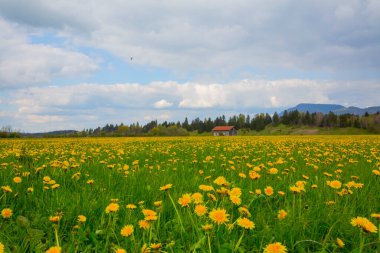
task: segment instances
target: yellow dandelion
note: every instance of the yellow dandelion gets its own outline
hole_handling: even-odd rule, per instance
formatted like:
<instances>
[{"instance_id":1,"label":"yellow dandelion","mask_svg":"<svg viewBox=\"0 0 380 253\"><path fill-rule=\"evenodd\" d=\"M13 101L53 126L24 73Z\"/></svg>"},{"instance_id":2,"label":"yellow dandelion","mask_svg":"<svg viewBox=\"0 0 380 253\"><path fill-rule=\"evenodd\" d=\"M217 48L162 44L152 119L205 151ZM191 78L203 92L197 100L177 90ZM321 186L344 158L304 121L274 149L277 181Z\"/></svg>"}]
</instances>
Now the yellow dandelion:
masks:
<instances>
[{"instance_id":1,"label":"yellow dandelion","mask_svg":"<svg viewBox=\"0 0 380 253\"><path fill-rule=\"evenodd\" d=\"M228 192L231 197L231 195L239 197L242 195L242 192L240 188L235 188L237 187L233 188Z\"/></svg>"},{"instance_id":2,"label":"yellow dandelion","mask_svg":"<svg viewBox=\"0 0 380 253\"><path fill-rule=\"evenodd\" d=\"M342 184L341 182L337 180L332 180L334 181L327 181L327 185L334 189L340 189L342 185Z\"/></svg>"},{"instance_id":3,"label":"yellow dandelion","mask_svg":"<svg viewBox=\"0 0 380 253\"><path fill-rule=\"evenodd\" d=\"M364 217L356 217L351 220L351 224L352 226L362 228L363 230L364 231L368 233L376 233L378 229L377 228L373 223L366 218Z\"/></svg>"},{"instance_id":4,"label":"yellow dandelion","mask_svg":"<svg viewBox=\"0 0 380 253\"><path fill-rule=\"evenodd\" d=\"M255 192L256 195L259 196L263 193L262 192L261 189L256 189Z\"/></svg>"},{"instance_id":5,"label":"yellow dandelion","mask_svg":"<svg viewBox=\"0 0 380 253\"><path fill-rule=\"evenodd\" d=\"M247 218L238 218L237 220L237 224L241 227L245 228L246 229L251 229L255 228L255 226L254 222L250 220Z\"/></svg>"},{"instance_id":6,"label":"yellow dandelion","mask_svg":"<svg viewBox=\"0 0 380 253\"><path fill-rule=\"evenodd\" d=\"M240 202L242 202L240 197L235 195L230 195L230 196L229 198L232 203L238 206L242 203Z\"/></svg>"},{"instance_id":7,"label":"yellow dandelion","mask_svg":"<svg viewBox=\"0 0 380 253\"><path fill-rule=\"evenodd\" d=\"M127 251L126 250L121 248L117 248L116 250L115 248L115 253L127 253Z\"/></svg>"},{"instance_id":8,"label":"yellow dandelion","mask_svg":"<svg viewBox=\"0 0 380 253\"><path fill-rule=\"evenodd\" d=\"M51 216L49 217L49 221L53 222L54 223L58 223L61 219L62 217L59 215L54 215L56 216Z\"/></svg>"},{"instance_id":9,"label":"yellow dandelion","mask_svg":"<svg viewBox=\"0 0 380 253\"><path fill-rule=\"evenodd\" d=\"M201 193L197 192L193 194L192 193L192 197L191 195L193 201L194 201L195 204L199 204L203 202L203 195Z\"/></svg>"},{"instance_id":10,"label":"yellow dandelion","mask_svg":"<svg viewBox=\"0 0 380 253\"><path fill-rule=\"evenodd\" d=\"M8 219L13 215L13 211L9 208L6 208L1 211L1 216L6 219Z\"/></svg>"},{"instance_id":11,"label":"yellow dandelion","mask_svg":"<svg viewBox=\"0 0 380 253\"><path fill-rule=\"evenodd\" d=\"M132 210L137 208L137 206L133 204L128 204L127 203L126 208Z\"/></svg>"},{"instance_id":12,"label":"yellow dandelion","mask_svg":"<svg viewBox=\"0 0 380 253\"><path fill-rule=\"evenodd\" d=\"M34 191L34 188L30 187L28 189L27 187L27 192L31 193L32 192Z\"/></svg>"},{"instance_id":13,"label":"yellow dandelion","mask_svg":"<svg viewBox=\"0 0 380 253\"><path fill-rule=\"evenodd\" d=\"M172 184L167 184L165 185L160 187L160 191L166 191L172 188Z\"/></svg>"},{"instance_id":14,"label":"yellow dandelion","mask_svg":"<svg viewBox=\"0 0 380 253\"><path fill-rule=\"evenodd\" d=\"M273 243L269 244L264 248L264 249L263 253L286 253L287 251L287 250L286 246L285 246L278 242Z\"/></svg>"},{"instance_id":15,"label":"yellow dandelion","mask_svg":"<svg viewBox=\"0 0 380 253\"><path fill-rule=\"evenodd\" d=\"M199 204L197 206L196 204L194 211L196 215L201 216L205 215L207 212L207 207L203 205Z\"/></svg>"},{"instance_id":16,"label":"yellow dandelion","mask_svg":"<svg viewBox=\"0 0 380 253\"><path fill-rule=\"evenodd\" d=\"M213 191L214 189L214 187L209 185L201 185L200 184L199 189L206 192L209 191Z\"/></svg>"},{"instance_id":17,"label":"yellow dandelion","mask_svg":"<svg viewBox=\"0 0 380 253\"><path fill-rule=\"evenodd\" d=\"M162 246L162 244L160 243L151 243L150 248L156 250L160 249Z\"/></svg>"},{"instance_id":18,"label":"yellow dandelion","mask_svg":"<svg viewBox=\"0 0 380 253\"><path fill-rule=\"evenodd\" d=\"M179 198L178 202L182 207L186 207L190 205L188 204L190 204L192 199L191 200L191 195L187 193L185 194L184 194Z\"/></svg>"},{"instance_id":19,"label":"yellow dandelion","mask_svg":"<svg viewBox=\"0 0 380 253\"><path fill-rule=\"evenodd\" d=\"M239 207L238 210L240 214L247 217L251 217L251 213L249 211L247 207L243 206L244 207Z\"/></svg>"},{"instance_id":20,"label":"yellow dandelion","mask_svg":"<svg viewBox=\"0 0 380 253\"><path fill-rule=\"evenodd\" d=\"M78 221L79 223L83 223L86 222L87 218L85 217L87 216L81 215L78 216Z\"/></svg>"},{"instance_id":21,"label":"yellow dandelion","mask_svg":"<svg viewBox=\"0 0 380 253\"><path fill-rule=\"evenodd\" d=\"M92 179L91 179L87 181L87 184L92 185L94 184L94 180Z\"/></svg>"},{"instance_id":22,"label":"yellow dandelion","mask_svg":"<svg viewBox=\"0 0 380 253\"><path fill-rule=\"evenodd\" d=\"M214 180L214 183L218 185L227 185L228 183L226 179L224 178L226 177L220 176Z\"/></svg>"},{"instance_id":23,"label":"yellow dandelion","mask_svg":"<svg viewBox=\"0 0 380 253\"><path fill-rule=\"evenodd\" d=\"M111 203L106 207L105 212L108 213L114 213L118 211L119 209L119 204L115 203Z\"/></svg>"},{"instance_id":24,"label":"yellow dandelion","mask_svg":"<svg viewBox=\"0 0 380 253\"><path fill-rule=\"evenodd\" d=\"M14 183L21 183L22 182L22 178L20 177L14 177L13 179Z\"/></svg>"},{"instance_id":25,"label":"yellow dandelion","mask_svg":"<svg viewBox=\"0 0 380 253\"><path fill-rule=\"evenodd\" d=\"M127 225L125 226L121 229L120 234L124 237L128 237L133 234L134 229L133 225Z\"/></svg>"},{"instance_id":26,"label":"yellow dandelion","mask_svg":"<svg viewBox=\"0 0 380 253\"><path fill-rule=\"evenodd\" d=\"M373 213L372 212L371 217L376 219L380 219L380 213Z\"/></svg>"},{"instance_id":27,"label":"yellow dandelion","mask_svg":"<svg viewBox=\"0 0 380 253\"><path fill-rule=\"evenodd\" d=\"M343 248L345 245L345 243L339 238L336 239L336 244L340 247L338 248Z\"/></svg>"},{"instance_id":28,"label":"yellow dandelion","mask_svg":"<svg viewBox=\"0 0 380 253\"><path fill-rule=\"evenodd\" d=\"M140 220L138 223L140 228L145 230L149 228L150 227L150 223L148 221L144 220Z\"/></svg>"},{"instance_id":29,"label":"yellow dandelion","mask_svg":"<svg viewBox=\"0 0 380 253\"><path fill-rule=\"evenodd\" d=\"M4 253L5 249L5 248L4 244L0 242L0 253Z\"/></svg>"},{"instance_id":30,"label":"yellow dandelion","mask_svg":"<svg viewBox=\"0 0 380 253\"><path fill-rule=\"evenodd\" d=\"M12 190L10 186L3 186L1 187L4 192L7 193L9 192L10 194L12 191Z\"/></svg>"},{"instance_id":31,"label":"yellow dandelion","mask_svg":"<svg viewBox=\"0 0 380 253\"><path fill-rule=\"evenodd\" d=\"M285 219L286 215L287 217L287 212L284 210L282 209L278 211L278 215L277 216L279 220L281 220Z\"/></svg>"},{"instance_id":32,"label":"yellow dandelion","mask_svg":"<svg viewBox=\"0 0 380 253\"><path fill-rule=\"evenodd\" d=\"M155 207L160 207L162 205L162 201L156 201L153 203Z\"/></svg>"},{"instance_id":33,"label":"yellow dandelion","mask_svg":"<svg viewBox=\"0 0 380 253\"><path fill-rule=\"evenodd\" d=\"M272 187L271 186L267 186L264 190L265 194L268 196L269 196L273 195L274 191Z\"/></svg>"},{"instance_id":34,"label":"yellow dandelion","mask_svg":"<svg viewBox=\"0 0 380 253\"><path fill-rule=\"evenodd\" d=\"M229 215L226 211L226 210L218 208L219 209L213 209L209 214L210 219L215 223L219 225L222 224L223 224L229 221Z\"/></svg>"},{"instance_id":35,"label":"yellow dandelion","mask_svg":"<svg viewBox=\"0 0 380 253\"><path fill-rule=\"evenodd\" d=\"M50 247L46 252L47 253L61 253L61 247L57 246L52 246L54 247Z\"/></svg>"},{"instance_id":36,"label":"yellow dandelion","mask_svg":"<svg viewBox=\"0 0 380 253\"><path fill-rule=\"evenodd\" d=\"M211 224L204 224L206 225L202 225L202 229L205 231L211 230L213 227L213 225Z\"/></svg>"}]
</instances>

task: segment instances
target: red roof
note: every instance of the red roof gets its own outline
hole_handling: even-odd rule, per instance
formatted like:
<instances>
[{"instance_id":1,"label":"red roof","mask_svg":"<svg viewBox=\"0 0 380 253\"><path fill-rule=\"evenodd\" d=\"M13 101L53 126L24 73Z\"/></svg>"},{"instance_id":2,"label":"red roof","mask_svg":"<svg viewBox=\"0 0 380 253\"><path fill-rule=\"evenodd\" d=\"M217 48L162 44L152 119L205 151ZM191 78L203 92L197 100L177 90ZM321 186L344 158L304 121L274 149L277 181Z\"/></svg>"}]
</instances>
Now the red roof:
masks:
<instances>
[{"instance_id":1,"label":"red roof","mask_svg":"<svg viewBox=\"0 0 380 253\"><path fill-rule=\"evenodd\" d=\"M236 127L233 126L217 126L213 128L212 131L229 131L233 129L234 128Z\"/></svg>"}]
</instances>

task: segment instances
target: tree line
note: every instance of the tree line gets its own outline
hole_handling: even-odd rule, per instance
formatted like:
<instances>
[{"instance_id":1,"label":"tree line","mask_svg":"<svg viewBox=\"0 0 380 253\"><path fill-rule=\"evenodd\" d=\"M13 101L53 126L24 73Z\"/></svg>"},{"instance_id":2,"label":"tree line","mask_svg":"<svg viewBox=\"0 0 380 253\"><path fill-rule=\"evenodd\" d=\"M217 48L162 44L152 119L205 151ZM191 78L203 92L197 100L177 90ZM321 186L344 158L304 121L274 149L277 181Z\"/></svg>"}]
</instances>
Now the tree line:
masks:
<instances>
[{"instance_id":1,"label":"tree line","mask_svg":"<svg viewBox=\"0 0 380 253\"><path fill-rule=\"evenodd\" d=\"M216 126L225 126L227 125L234 126L239 130L244 132L255 131L262 131L268 126L277 126L281 124L289 126L304 126L328 128L343 128L350 127L364 129L376 133L380 133L380 112L370 115L367 113L362 116L351 114L346 114L338 115L331 112L327 114L317 113L302 112L295 110L293 111L284 111L281 115L276 112L271 116L267 113L260 113L253 116L241 114L232 116L228 118L223 115L212 119L209 117L202 120L198 117L190 121L186 116L183 122L171 122L165 121L159 124L157 120L153 120L143 125L136 123L125 125L122 123L119 125L108 124L103 127L98 127L94 129L85 129L77 134L81 136L173 136L185 136L191 133L199 134L208 133Z\"/></svg>"},{"instance_id":2,"label":"tree line","mask_svg":"<svg viewBox=\"0 0 380 253\"><path fill-rule=\"evenodd\" d=\"M295 109L294 111L285 111L279 115L276 111L272 116L267 113L260 113L253 116L241 114L228 117L224 115L212 119L209 117L202 120L199 117L192 120L185 118L183 122L178 121L176 122L165 121L160 124L157 120L153 120L143 125L135 123L129 125L123 124L107 124L102 127L84 129L81 131L66 131L50 133L36 136L39 137L63 137L67 136L76 137L99 136L186 136L192 134L205 134L210 133L215 126L227 126L225 125L235 126L240 132L245 133L254 131L258 132L263 130L269 126L275 127L281 125L301 127L305 126L327 128L343 128L350 127L362 129L375 133L380 133L380 112L371 115L367 113L362 116L351 114L347 114L337 115L330 111L328 114L318 113L301 112ZM0 138L18 138L22 136L29 137L33 137L33 135L26 135L13 130L9 125L0 129Z\"/></svg>"}]
</instances>

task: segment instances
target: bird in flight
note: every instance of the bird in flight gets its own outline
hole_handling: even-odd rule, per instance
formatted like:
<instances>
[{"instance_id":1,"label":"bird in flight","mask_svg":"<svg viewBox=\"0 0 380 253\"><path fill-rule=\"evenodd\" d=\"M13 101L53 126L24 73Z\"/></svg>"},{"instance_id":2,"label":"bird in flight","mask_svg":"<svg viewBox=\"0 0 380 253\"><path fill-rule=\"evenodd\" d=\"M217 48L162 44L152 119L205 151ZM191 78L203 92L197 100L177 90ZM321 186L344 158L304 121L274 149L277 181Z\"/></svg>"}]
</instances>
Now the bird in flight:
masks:
<instances>
[{"instance_id":1,"label":"bird in flight","mask_svg":"<svg viewBox=\"0 0 380 253\"><path fill-rule=\"evenodd\" d=\"M133 59L132 55L130 58L131 62Z\"/></svg>"}]
</instances>

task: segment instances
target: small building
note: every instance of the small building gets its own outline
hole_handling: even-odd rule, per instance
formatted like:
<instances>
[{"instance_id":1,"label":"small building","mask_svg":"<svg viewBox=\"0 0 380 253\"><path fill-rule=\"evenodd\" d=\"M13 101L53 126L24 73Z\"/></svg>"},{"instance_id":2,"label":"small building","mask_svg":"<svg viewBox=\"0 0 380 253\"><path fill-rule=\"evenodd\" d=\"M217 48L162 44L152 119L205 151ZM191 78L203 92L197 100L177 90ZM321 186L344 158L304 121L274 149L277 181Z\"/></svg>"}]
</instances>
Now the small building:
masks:
<instances>
[{"instance_id":1,"label":"small building","mask_svg":"<svg viewBox=\"0 0 380 253\"><path fill-rule=\"evenodd\" d=\"M233 136L237 135L237 130L235 126L217 126L212 129L213 136Z\"/></svg>"}]
</instances>

